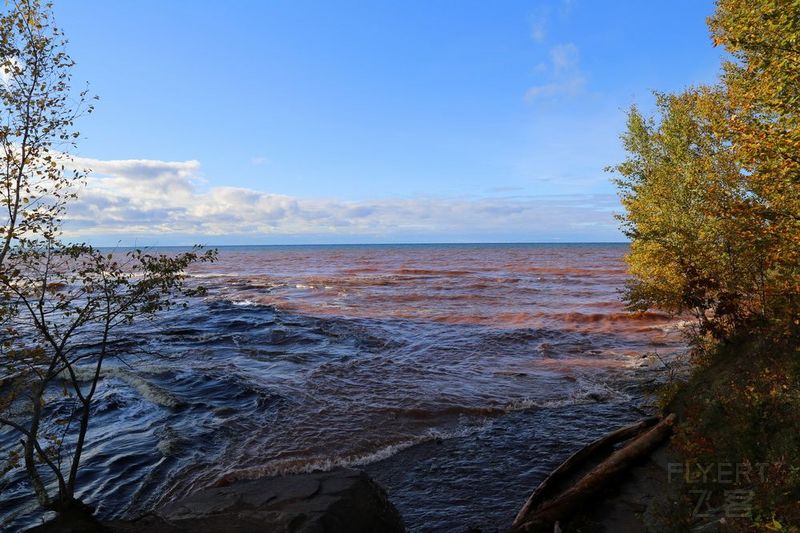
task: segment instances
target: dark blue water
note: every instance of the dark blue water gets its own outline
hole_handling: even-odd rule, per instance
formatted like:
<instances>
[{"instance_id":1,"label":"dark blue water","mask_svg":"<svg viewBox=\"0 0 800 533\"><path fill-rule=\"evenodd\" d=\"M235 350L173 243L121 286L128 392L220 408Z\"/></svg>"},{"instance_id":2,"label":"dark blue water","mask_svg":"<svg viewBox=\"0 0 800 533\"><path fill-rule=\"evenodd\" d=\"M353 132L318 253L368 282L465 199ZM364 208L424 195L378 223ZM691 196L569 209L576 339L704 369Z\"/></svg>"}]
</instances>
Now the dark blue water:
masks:
<instances>
[{"instance_id":1,"label":"dark blue water","mask_svg":"<svg viewBox=\"0 0 800 533\"><path fill-rule=\"evenodd\" d=\"M206 284L210 293L184 310L174 311L122 331L100 386L78 496L95 506L102 518L132 516L222 480L346 466L363 467L386 488L411 530L456 531L471 527L505 529L528 494L549 470L583 443L640 416L644 399L657 372L640 355L656 349L663 358L683 348L672 319L655 314L632 317L624 312L617 291L626 279L622 245L432 245L420 246L240 247L221 250L221 262L193 270L193 282ZM8 472L0 504L0 515L11 530L41 519L21 469ZM2 450L13 450L17 437L8 431L0 434ZM64 400L54 396L51 405L65 407Z\"/></svg>"}]
</instances>

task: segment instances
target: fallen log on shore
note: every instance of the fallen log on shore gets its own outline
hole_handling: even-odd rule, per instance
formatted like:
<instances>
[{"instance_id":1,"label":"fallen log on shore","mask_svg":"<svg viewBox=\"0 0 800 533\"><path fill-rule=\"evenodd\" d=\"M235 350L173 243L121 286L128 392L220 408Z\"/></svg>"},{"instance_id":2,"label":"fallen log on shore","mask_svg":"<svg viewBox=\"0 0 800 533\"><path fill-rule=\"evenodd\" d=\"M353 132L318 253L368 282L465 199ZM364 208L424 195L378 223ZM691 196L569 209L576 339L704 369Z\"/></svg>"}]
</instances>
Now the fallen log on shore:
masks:
<instances>
[{"instance_id":1,"label":"fallen log on shore","mask_svg":"<svg viewBox=\"0 0 800 533\"><path fill-rule=\"evenodd\" d=\"M571 456L543 481L533 492L514 520L511 529L513 533L552 530L555 523L576 510L582 503L605 488L623 472L650 453L670 435L676 416L671 414L660 421L656 417L645 419L632 425L619 429L588 445ZM559 485L588 462L597 459L598 455L608 453L614 445L625 440L630 440L623 447L611 454L570 487L559 492Z\"/></svg>"}]
</instances>

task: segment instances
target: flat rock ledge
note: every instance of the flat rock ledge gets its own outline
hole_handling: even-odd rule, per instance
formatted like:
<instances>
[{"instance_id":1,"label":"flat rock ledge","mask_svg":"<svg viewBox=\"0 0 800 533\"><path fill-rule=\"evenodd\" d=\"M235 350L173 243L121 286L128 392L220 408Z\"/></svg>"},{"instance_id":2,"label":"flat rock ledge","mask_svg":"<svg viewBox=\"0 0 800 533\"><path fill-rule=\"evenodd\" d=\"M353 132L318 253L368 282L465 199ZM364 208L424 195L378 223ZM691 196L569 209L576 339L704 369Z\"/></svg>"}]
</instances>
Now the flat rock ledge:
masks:
<instances>
[{"instance_id":1,"label":"flat rock ledge","mask_svg":"<svg viewBox=\"0 0 800 533\"><path fill-rule=\"evenodd\" d=\"M402 519L382 488L363 472L350 469L337 469L332 471L283 476L238 482L225 486L206 489L134 520L105 522L93 528L80 529L73 524L51 530L55 523L46 524L40 531L100 531L150 533L204 532L345 533L392 533L405 531Z\"/></svg>"}]
</instances>

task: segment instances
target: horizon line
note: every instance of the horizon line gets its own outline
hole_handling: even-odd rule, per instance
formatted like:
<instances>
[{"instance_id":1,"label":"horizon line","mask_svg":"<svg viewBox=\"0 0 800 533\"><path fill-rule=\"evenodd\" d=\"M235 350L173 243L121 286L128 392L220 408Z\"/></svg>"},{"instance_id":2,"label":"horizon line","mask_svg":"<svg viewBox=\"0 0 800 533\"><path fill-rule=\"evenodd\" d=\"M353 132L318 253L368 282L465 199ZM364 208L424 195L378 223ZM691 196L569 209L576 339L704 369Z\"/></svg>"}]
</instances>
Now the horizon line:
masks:
<instances>
[{"instance_id":1,"label":"horizon line","mask_svg":"<svg viewBox=\"0 0 800 533\"><path fill-rule=\"evenodd\" d=\"M467 241L455 242L451 241L435 242L356 242L334 243L321 243L317 242L303 243L219 244L204 243L186 244L177 244L133 245L101 245L95 247L99 248L190 248L194 246L209 248L274 247L294 247L313 246L317 247L330 246L408 246L465 245L579 245L594 244L598 245L605 244L630 244L630 241L623 241Z\"/></svg>"}]
</instances>

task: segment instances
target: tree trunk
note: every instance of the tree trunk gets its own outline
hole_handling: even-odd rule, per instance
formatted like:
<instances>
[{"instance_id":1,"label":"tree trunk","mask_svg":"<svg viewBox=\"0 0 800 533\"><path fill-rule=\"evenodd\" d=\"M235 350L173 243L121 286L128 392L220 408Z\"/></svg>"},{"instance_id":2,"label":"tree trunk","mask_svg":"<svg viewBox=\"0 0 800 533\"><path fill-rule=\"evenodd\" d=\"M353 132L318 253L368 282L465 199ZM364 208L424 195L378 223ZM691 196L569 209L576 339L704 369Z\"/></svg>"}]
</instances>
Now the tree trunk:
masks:
<instances>
[{"instance_id":1,"label":"tree trunk","mask_svg":"<svg viewBox=\"0 0 800 533\"><path fill-rule=\"evenodd\" d=\"M76 443L71 465L66 489L66 493L61 497L73 498L78 471L86 434L88 427L90 415L90 397L83 401L81 417L78 438Z\"/></svg>"},{"instance_id":2,"label":"tree trunk","mask_svg":"<svg viewBox=\"0 0 800 533\"><path fill-rule=\"evenodd\" d=\"M50 498L40 476L36 467L34 454L35 450L41 416L42 394L41 387L35 387L33 391L31 400L32 404L31 424L29 432L23 442L24 446L24 461L27 474L41 506L45 508L49 507L50 503Z\"/></svg>"}]
</instances>

